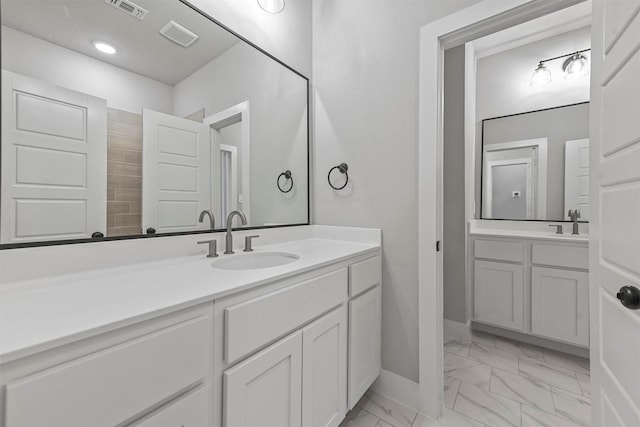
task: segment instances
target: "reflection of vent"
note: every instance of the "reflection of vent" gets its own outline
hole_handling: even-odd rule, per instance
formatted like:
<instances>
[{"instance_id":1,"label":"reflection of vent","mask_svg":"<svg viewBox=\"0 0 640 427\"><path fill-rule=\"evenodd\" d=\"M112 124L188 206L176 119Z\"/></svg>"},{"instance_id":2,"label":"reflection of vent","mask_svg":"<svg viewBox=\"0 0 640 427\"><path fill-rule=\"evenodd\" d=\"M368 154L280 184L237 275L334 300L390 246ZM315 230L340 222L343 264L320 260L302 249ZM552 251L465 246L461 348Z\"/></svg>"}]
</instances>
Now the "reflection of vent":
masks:
<instances>
[{"instance_id":1,"label":"reflection of vent","mask_svg":"<svg viewBox=\"0 0 640 427\"><path fill-rule=\"evenodd\" d=\"M171 20L160 30L161 34L172 41L184 47L188 47L189 46L196 41L199 37L198 35L179 24Z\"/></svg>"},{"instance_id":2,"label":"reflection of vent","mask_svg":"<svg viewBox=\"0 0 640 427\"><path fill-rule=\"evenodd\" d=\"M141 20L145 17L148 12L147 10L143 8L128 0L103 0L108 4L129 15Z\"/></svg>"}]
</instances>

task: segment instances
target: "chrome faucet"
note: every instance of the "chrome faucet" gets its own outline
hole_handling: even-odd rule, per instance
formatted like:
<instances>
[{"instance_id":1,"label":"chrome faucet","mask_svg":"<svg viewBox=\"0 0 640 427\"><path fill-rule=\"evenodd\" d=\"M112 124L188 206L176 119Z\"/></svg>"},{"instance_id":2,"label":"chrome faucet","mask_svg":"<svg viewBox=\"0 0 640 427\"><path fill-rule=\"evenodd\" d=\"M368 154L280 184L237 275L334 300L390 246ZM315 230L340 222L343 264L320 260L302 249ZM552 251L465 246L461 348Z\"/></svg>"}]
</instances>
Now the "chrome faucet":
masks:
<instances>
[{"instance_id":1,"label":"chrome faucet","mask_svg":"<svg viewBox=\"0 0 640 427\"><path fill-rule=\"evenodd\" d=\"M572 235L577 235L579 234L578 229L578 218L580 218L580 211L576 209L577 210L570 210L568 211L568 215L573 223Z\"/></svg>"},{"instance_id":2,"label":"chrome faucet","mask_svg":"<svg viewBox=\"0 0 640 427\"><path fill-rule=\"evenodd\" d=\"M205 215L209 215L210 226L210 230L214 231L215 227L215 220L213 212L210 210L204 210L200 213L199 217L199 221L201 224L204 220Z\"/></svg>"},{"instance_id":3,"label":"chrome faucet","mask_svg":"<svg viewBox=\"0 0 640 427\"><path fill-rule=\"evenodd\" d=\"M233 247L232 224L233 217L237 215L239 216L243 225L247 224L246 216L243 212L238 210L233 210L228 216L226 222L226 239L225 244L226 242L224 254L234 254Z\"/></svg>"}]
</instances>

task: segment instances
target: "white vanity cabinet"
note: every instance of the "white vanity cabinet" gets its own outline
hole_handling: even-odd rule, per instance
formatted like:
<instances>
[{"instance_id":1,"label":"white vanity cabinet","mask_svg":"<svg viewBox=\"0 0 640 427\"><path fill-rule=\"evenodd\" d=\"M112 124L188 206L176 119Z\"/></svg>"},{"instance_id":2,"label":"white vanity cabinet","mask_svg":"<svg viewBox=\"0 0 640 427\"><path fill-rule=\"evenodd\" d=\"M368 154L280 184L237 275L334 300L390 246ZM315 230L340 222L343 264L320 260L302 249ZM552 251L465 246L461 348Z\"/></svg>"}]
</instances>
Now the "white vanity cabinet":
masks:
<instances>
[{"instance_id":1,"label":"white vanity cabinet","mask_svg":"<svg viewBox=\"0 0 640 427\"><path fill-rule=\"evenodd\" d=\"M475 240L474 245L475 258L474 263L474 298L473 311L475 320L502 327L522 331L524 327L524 283L523 274L524 248L522 243L480 240Z\"/></svg>"},{"instance_id":2,"label":"white vanity cabinet","mask_svg":"<svg viewBox=\"0 0 640 427\"><path fill-rule=\"evenodd\" d=\"M380 255L352 263L324 269L260 289L225 298L215 303L217 356L214 360L214 386L221 391L222 399L214 401L214 412L222 415L214 420L214 425L227 427L272 426L336 427L340 424L352 402L357 402L379 374L381 354L380 342L381 324L380 301Z\"/></svg>"},{"instance_id":3,"label":"white vanity cabinet","mask_svg":"<svg viewBox=\"0 0 640 427\"><path fill-rule=\"evenodd\" d=\"M0 364L0 427L46 426L50 427L99 426L266 427L337 427L379 374L381 355L381 259L379 250L372 248L367 251L303 267L287 274L264 276L250 271L256 278L244 288L230 287L223 292L151 311L86 330L80 329L55 342L45 341L42 347L30 348L28 354L10 354Z\"/></svg>"},{"instance_id":4,"label":"white vanity cabinet","mask_svg":"<svg viewBox=\"0 0 640 427\"><path fill-rule=\"evenodd\" d=\"M555 241L504 237L478 236L473 239L473 322L499 327L525 334L531 338L536 337L581 347L588 347L589 341L588 254L587 242L555 240Z\"/></svg>"},{"instance_id":5,"label":"white vanity cabinet","mask_svg":"<svg viewBox=\"0 0 640 427\"><path fill-rule=\"evenodd\" d=\"M350 275L349 328L349 387L348 408L352 409L379 375L381 366L381 261L379 256L349 266Z\"/></svg>"},{"instance_id":6,"label":"white vanity cabinet","mask_svg":"<svg viewBox=\"0 0 640 427\"><path fill-rule=\"evenodd\" d=\"M531 333L537 335L583 346L589 345L588 249L584 247L560 247L556 245L542 244L532 244L531 317Z\"/></svg>"},{"instance_id":7,"label":"white vanity cabinet","mask_svg":"<svg viewBox=\"0 0 640 427\"><path fill-rule=\"evenodd\" d=\"M159 421L141 423L148 425L168 425L160 421L170 418L177 425L199 427L210 423L210 390L208 384L211 371L212 351L212 303L204 305L117 330L3 365L3 377L5 405L4 427L33 426L63 427L82 426L109 426L133 423L145 417Z\"/></svg>"}]
</instances>

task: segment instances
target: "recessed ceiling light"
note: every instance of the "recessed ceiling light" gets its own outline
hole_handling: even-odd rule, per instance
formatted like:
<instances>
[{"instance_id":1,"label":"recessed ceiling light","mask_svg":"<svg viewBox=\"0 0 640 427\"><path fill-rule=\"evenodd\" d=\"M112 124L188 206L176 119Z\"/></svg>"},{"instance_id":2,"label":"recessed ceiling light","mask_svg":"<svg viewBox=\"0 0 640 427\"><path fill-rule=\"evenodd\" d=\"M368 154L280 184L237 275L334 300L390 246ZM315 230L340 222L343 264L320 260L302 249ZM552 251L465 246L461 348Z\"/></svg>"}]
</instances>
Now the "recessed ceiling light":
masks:
<instances>
[{"instance_id":1,"label":"recessed ceiling light","mask_svg":"<svg viewBox=\"0 0 640 427\"><path fill-rule=\"evenodd\" d=\"M116 49L114 47L107 43L102 41L94 41L93 44L96 49L106 54L112 55L116 53Z\"/></svg>"}]
</instances>

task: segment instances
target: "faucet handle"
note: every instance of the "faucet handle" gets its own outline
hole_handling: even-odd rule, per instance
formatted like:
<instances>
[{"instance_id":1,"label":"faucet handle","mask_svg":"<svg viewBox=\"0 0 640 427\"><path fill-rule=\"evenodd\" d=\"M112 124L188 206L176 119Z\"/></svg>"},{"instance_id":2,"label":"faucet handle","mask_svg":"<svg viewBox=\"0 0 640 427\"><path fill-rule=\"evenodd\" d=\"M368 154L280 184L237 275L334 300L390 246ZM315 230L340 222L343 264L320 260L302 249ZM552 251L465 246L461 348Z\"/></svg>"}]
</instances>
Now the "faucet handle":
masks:
<instances>
[{"instance_id":1,"label":"faucet handle","mask_svg":"<svg viewBox=\"0 0 640 427\"><path fill-rule=\"evenodd\" d=\"M549 224L549 227L556 227L556 233L554 234L563 234L563 225L561 224Z\"/></svg>"},{"instance_id":2,"label":"faucet handle","mask_svg":"<svg viewBox=\"0 0 640 427\"><path fill-rule=\"evenodd\" d=\"M245 236L245 249L242 251L246 252L250 252L253 251L252 246L252 239L254 238L261 237L258 235L248 235L250 236Z\"/></svg>"},{"instance_id":3,"label":"faucet handle","mask_svg":"<svg viewBox=\"0 0 640 427\"><path fill-rule=\"evenodd\" d=\"M213 239L209 240L201 241L196 242L199 244L208 244L208 252L207 257L209 258L218 257L217 250L217 240Z\"/></svg>"}]
</instances>

